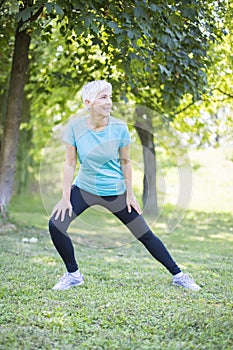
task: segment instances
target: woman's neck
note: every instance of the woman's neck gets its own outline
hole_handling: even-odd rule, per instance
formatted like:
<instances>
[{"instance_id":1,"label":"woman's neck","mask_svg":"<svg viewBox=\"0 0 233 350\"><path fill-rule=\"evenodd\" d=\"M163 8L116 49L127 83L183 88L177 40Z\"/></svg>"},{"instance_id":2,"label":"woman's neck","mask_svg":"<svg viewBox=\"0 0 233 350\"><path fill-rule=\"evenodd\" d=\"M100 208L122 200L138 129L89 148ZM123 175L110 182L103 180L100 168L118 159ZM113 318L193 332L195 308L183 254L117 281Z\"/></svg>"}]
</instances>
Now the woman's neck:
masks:
<instances>
[{"instance_id":1,"label":"woman's neck","mask_svg":"<svg viewBox=\"0 0 233 350\"><path fill-rule=\"evenodd\" d=\"M97 131L101 131L103 129L107 126L109 120L109 116L102 116L100 115L98 116L90 114L89 115L87 118L87 123L90 128Z\"/></svg>"}]
</instances>

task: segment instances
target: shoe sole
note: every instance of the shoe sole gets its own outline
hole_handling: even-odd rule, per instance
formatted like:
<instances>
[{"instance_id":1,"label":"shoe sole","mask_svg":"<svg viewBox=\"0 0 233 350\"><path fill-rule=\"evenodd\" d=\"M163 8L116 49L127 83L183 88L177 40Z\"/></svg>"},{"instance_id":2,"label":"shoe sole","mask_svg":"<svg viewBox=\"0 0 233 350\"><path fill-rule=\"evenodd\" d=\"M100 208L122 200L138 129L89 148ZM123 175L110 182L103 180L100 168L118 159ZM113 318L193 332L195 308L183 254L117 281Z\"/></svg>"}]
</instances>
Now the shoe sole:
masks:
<instances>
[{"instance_id":1,"label":"shoe sole","mask_svg":"<svg viewBox=\"0 0 233 350\"><path fill-rule=\"evenodd\" d=\"M202 288L201 287L194 289L184 286L180 284L178 284L174 282L172 282L172 285L174 285L178 287L182 287L188 290L197 291L198 291Z\"/></svg>"},{"instance_id":2,"label":"shoe sole","mask_svg":"<svg viewBox=\"0 0 233 350\"><path fill-rule=\"evenodd\" d=\"M61 290L67 290L72 287L81 286L83 283L84 285L84 280L76 284L73 284L69 286L66 288L60 289L56 289L52 288L52 290L56 290L61 291L59 290L63 291Z\"/></svg>"}]
</instances>

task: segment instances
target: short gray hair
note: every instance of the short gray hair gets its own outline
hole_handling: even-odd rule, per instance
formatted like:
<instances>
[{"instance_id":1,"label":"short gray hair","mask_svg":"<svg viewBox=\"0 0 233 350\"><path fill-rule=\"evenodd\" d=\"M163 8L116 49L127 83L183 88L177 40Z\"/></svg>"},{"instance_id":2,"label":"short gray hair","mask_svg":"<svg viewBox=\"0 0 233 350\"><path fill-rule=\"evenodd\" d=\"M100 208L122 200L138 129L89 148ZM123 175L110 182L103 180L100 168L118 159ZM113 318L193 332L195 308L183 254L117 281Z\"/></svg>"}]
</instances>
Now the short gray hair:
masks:
<instances>
[{"instance_id":1,"label":"short gray hair","mask_svg":"<svg viewBox=\"0 0 233 350\"><path fill-rule=\"evenodd\" d=\"M99 93L103 90L107 88L111 89L112 91L112 85L104 80L94 80L96 81L92 81L83 86L82 91L82 98L84 103L86 99L87 100L90 100L88 101L94 102L94 101Z\"/></svg>"}]
</instances>

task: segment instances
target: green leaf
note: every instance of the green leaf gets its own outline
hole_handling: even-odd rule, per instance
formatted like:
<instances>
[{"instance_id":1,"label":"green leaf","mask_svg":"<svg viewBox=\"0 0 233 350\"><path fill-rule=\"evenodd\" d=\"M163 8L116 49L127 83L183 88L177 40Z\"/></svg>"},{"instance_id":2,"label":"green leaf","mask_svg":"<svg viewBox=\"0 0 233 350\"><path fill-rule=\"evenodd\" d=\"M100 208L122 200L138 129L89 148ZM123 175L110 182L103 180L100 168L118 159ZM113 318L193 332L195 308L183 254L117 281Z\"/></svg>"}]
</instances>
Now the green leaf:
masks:
<instances>
[{"instance_id":1,"label":"green leaf","mask_svg":"<svg viewBox=\"0 0 233 350\"><path fill-rule=\"evenodd\" d=\"M99 29L93 20L91 23L91 28L97 35L99 33Z\"/></svg>"},{"instance_id":2,"label":"green leaf","mask_svg":"<svg viewBox=\"0 0 233 350\"><path fill-rule=\"evenodd\" d=\"M52 12L53 8L53 4L52 3L48 3L48 1L45 5L48 15L49 14Z\"/></svg>"},{"instance_id":3,"label":"green leaf","mask_svg":"<svg viewBox=\"0 0 233 350\"><path fill-rule=\"evenodd\" d=\"M171 72L164 66L160 64L158 64L159 67L161 72L164 73L169 76L171 75Z\"/></svg>"},{"instance_id":4,"label":"green leaf","mask_svg":"<svg viewBox=\"0 0 233 350\"><path fill-rule=\"evenodd\" d=\"M167 44L169 37L168 35L164 34L162 34L161 37L161 41L163 44Z\"/></svg>"},{"instance_id":5,"label":"green leaf","mask_svg":"<svg viewBox=\"0 0 233 350\"><path fill-rule=\"evenodd\" d=\"M113 29L115 34L120 34L122 32L122 28L118 27L118 24L115 22L111 22L113 21L109 22L108 21L108 26Z\"/></svg>"},{"instance_id":6,"label":"green leaf","mask_svg":"<svg viewBox=\"0 0 233 350\"><path fill-rule=\"evenodd\" d=\"M128 30L127 33L128 36L131 40L134 36L134 32L132 30Z\"/></svg>"},{"instance_id":7,"label":"green leaf","mask_svg":"<svg viewBox=\"0 0 233 350\"><path fill-rule=\"evenodd\" d=\"M89 16L85 18L84 23L85 27L88 28L89 28L91 24L91 20Z\"/></svg>"},{"instance_id":8,"label":"green leaf","mask_svg":"<svg viewBox=\"0 0 233 350\"><path fill-rule=\"evenodd\" d=\"M78 25L74 27L74 32L75 30L76 35L81 36L79 35L83 34L84 30L84 28L81 24L79 25Z\"/></svg>"},{"instance_id":9,"label":"green leaf","mask_svg":"<svg viewBox=\"0 0 233 350\"><path fill-rule=\"evenodd\" d=\"M33 10L30 8L26 8L22 13L22 17L23 21L27 21L31 16Z\"/></svg>"},{"instance_id":10,"label":"green leaf","mask_svg":"<svg viewBox=\"0 0 233 350\"><path fill-rule=\"evenodd\" d=\"M173 15L169 16L169 20L171 24L174 24L179 25L182 21L182 20L181 16L180 16L176 14L171 14Z\"/></svg>"},{"instance_id":11,"label":"green leaf","mask_svg":"<svg viewBox=\"0 0 233 350\"><path fill-rule=\"evenodd\" d=\"M63 16L64 15L64 11L63 10L59 5L55 4L54 3L54 8L57 14L58 15Z\"/></svg>"},{"instance_id":12,"label":"green leaf","mask_svg":"<svg viewBox=\"0 0 233 350\"><path fill-rule=\"evenodd\" d=\"M176 39L174 37L173 39L169 38L168 39L167 44L170 49L175 49L178 45L177 46L178 43Z\"/></svg>"},{"instance_id":13,"label":"green leaf","mask_svg":"<svg viewBox=\"0 0 233 350\"><path fill-rule=\"evenodd\" d=\"M22 19L21 12L20 12L16 13L16 14L15 18L16 22L20 22Z\"/></svg>"},{"instance_id":14,"label":"green leaf","mask_svg":"<svg viewBox=\"0 0 233 350\"><path fill-rule=\"evenodd\" d=\"M139 7L136 7L134 11L135 15L137 18L141 18L142 17L147 18L147 14L145 12L143 8L138 6Z\"/></svg>"},{"instance_id":15,"label":"green leaf","mask_svg":"<svg viewBox=\"0 0 233 350\"><path fill-rule=\"evenodd\" d=\"M195 20L197 17L197 12L193 9L188 8L184 8L183 13L183 15L191 20Z\"/></svg>"},{"instance_id":16,"label":"green leaf","mask_svg":"<svg viewBox=\"0 0 233 350\"><path fill-rule=\"evenodd\" d=\"M156 12L161 13L161 11L162 11L160 6L153 4L152 5L151 3L150 8L153 12Z\"/></svg>"},{"instance_id":17,"label":"green leaf","mask_svg":"<svg viewBox=\"0 0 233 350\"><path fill-rule=\"evenodd\" d=\"M117 37L117 43L120 44L125 41L126 37L126 35L125 31L123 32L119 35Z\"/></svg>"},{"instance_id":18,"label":"green leaf","mask_svg":"<svg viewBox=\"0 0 233 350\"><path fill-rule=\"evenodd\" d=\"M165 30L166 33L168 34L172 37L174 37L174 32L173 34L172 30L167 27Z\"/></svg>"},{"instance_id":19,"label":"green leaf","mask_svg":"<svg viewBox=\"0 0 233 350\"><path fill-rule=\"evenodd\" d=\"M28 20L31 16L32 10L33 12L32 8L25 8L25 9L21 11L16 14L16 21L19 22L22 20L24 22Z\"/></svg>"},{"instance_id":20,"label":"green leaf","mask_svg":"<svg viewBox=\"0 0 233 350\"><path fill-rule=\"evenodd\" d=\"M108 22L108 25L109 27L114 29L114 28L118 27L117 23L115 22Z\"/></svg>"},{"instance_id":21,"label":"green leaf","mask_svg":"<svg viewBox=\"0 0 233 350\"><path fill-rule=\"evenodd\" d=\"M122 31L122 29L118 27L119 28L115 28L114 30L115 34L120 34Z\"/></svg>"}]
</instances>

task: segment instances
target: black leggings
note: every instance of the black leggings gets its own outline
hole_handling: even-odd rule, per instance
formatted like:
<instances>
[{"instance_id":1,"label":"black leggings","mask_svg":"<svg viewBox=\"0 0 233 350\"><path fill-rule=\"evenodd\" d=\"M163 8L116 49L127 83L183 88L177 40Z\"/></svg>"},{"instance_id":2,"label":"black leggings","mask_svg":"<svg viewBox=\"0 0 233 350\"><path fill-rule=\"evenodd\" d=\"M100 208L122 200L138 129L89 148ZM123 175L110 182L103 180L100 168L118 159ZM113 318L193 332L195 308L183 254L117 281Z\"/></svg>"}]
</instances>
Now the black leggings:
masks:
<instances>
[{"instance_id":1,"label":"black leggings","mask_svg":"<svg viewBox=\"0 0 233 350\"><path fill-rule=\"evenodd\" d=\"M100 205L106 208L122 221L139 241L143 243L152 256L165 266L170 273L174 275L182 271L180 269L177 265L162 242L154 235L141 215L140 215L132 208L131 213L128 213L126 202L126 194L115 196L99 196L92 194L80 189L76 186L72 186L71 193L71 202L73 209L72 217L70 217L67 210L65 219L62 223L60 216L56 221L55 218L56 212L49 222L49 229L53 243L65 264L68 272L73 272L77 270L78 266L75 259L73 246L70 238L67 233L67 230L71 222L78 216L88 208L94 205Z\"/></svg>"}]
</instances>

